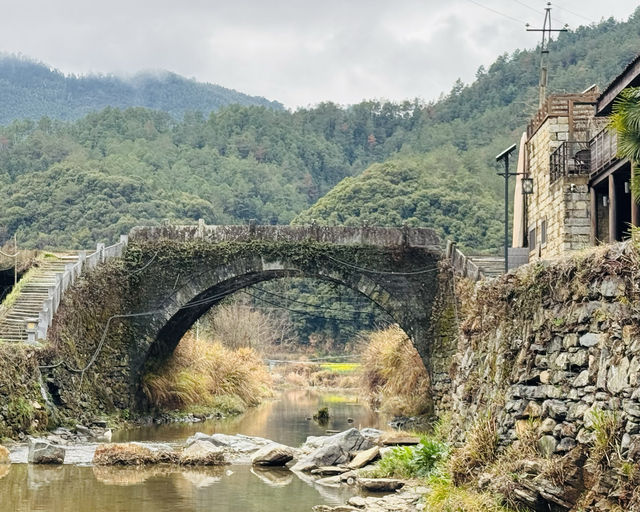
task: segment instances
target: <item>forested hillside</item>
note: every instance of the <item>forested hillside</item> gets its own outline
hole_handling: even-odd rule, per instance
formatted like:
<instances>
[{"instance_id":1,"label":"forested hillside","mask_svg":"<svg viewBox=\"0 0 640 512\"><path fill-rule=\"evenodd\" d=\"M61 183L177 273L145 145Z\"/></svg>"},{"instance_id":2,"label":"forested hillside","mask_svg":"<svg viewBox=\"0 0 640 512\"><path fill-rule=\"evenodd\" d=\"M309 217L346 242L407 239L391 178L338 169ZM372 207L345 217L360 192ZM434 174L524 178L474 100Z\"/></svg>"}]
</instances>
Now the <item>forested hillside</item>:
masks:
<instances>
[{"instance_id":1,"label":"forested hillside","mask_svg":"<svg viewBox=\"0 0 640 512\"><path fill-rule=\"evenodd\" d=\"M0 56L0 124L5 124L17 119L38 119L44 116L59 119L76 119L90 112L103 109L108 106L122 108L140 106L165 111L180 119L184 113L190 111L210 112L228 104L261 105L282 110L282 105L262 98L250 96L216 85L200 83L169 72L152 72L140 73L129 79L125 79L114 76L96 75L83 76L65 75L42 64L14 56Z\"/></svg>"},{"instance_id":2,"label":"forested hillside","mask_svg":"<svg viewBox=\"0 0 640 512\"><path fill-rule=\"evenodd\" d=\"M518 139L524 124L537 107L538 53L533 49L499 57L488 69L480 69L473 85L457 83L443 100L426 104L418 100L399 103L367 101L346 108L329 103L292 112L259 106L228 106L210 114L188 112L180 121L168 113L141 108L119 109L110 107L72 122L43 118L38 121L15 121L0 129L0 235L5 238L16 232L22 247L86 247L97 241L110 241L137 223L160 222L164 219L183 222L204 218L209 223L247 222L251 218L263 223L303 222L393 225L428 225L470 249L494 251L500 246L502 185L494 164L494 155ZM640 16L637 12L626 24L611 20L561 35L551 46L550 90L555 91L579 91L594 83L605 86L640 49ZM330 194L326 193L345 178Z\"/></svg>"},{"instance_id":3,"label":"forested hillside","mask_svg":"<svg viewBox=\"0 0 640 512\"><path fill-rule=\"evenodd\" d=\"M519 139L526 122L537 109L539 57L535 49L501 56L487 69L480 68L472 85L456 83L447 97L422 109L415 129L405 134L399 151L382 165L375 165L357 177L347 178L309 210L299 215L294 222L305 223L313 220L319 223L356 225L364 222L380 225L424 225L436 227L442 235L457 241L467 249L497 251L501 243L502 223L502 179L496 176L494 156ZM610 19L598 25L563 33L550 46L549 88L551 92L580 92L592 84L604 87L640 52L640 9L624 24Z\"/></svg>"}]
</instances>

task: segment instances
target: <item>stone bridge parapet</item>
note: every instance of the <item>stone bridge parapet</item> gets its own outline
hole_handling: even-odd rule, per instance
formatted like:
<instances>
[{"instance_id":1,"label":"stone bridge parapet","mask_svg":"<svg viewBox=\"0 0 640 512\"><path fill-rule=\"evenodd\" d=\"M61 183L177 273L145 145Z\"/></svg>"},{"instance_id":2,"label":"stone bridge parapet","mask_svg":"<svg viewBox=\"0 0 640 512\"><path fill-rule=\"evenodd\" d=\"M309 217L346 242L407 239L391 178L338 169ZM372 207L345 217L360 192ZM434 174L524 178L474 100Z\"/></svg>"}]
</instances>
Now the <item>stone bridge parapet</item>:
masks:
<instances>
[{"instance_id":1,"label":"stone bridge parapet","mask_svg":"<svg viewBox=\"0 0 640 512\"><path fill-rule=\"evenodd\" d=\"M321 226L314 225L308 226L250 225L207 225L201 221L196 225L139 226L132 229L129 236L132 241L162 239L169 239L179 241L195 240L200 239L211 242L242 242L252 240L261 240L291 242L314 241L339 245L360 245L380 247L404 247L419 248L436 252L441 252L440 240L435 230L428 228L409 228Z\"/></svg>"}]
</instances>

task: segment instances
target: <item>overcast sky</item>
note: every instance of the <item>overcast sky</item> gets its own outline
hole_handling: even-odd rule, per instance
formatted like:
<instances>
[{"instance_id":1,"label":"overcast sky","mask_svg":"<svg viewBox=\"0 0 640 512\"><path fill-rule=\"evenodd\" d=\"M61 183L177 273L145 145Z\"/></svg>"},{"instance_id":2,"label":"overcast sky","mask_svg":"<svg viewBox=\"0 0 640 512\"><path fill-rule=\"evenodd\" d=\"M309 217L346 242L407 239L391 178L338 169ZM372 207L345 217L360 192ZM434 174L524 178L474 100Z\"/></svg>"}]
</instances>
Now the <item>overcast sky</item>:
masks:
<instances>
[{"instance_id":1,"label":"overcast sky","mask_svg":"<svg viewBox=\"0 0 640 512\"><path fill-rule=\"evenodd\" d=\"M0 21L0 52L17 53L39 60L66 73L134 73L141 70L161 69L283 102L287 107L308 106L328 99L344 105L375 97L396 100L418 97L430 100L449 90L458 77L469 83L480 65L489 65L497 55L519 48L532 48L539 42L539 34L526 32L524 25L542 26L546 1L538 0L111 0L99 3L90 0L3 0ZM564 0L553 3L552 18L555 26L566 23L572 28L610 17L626 20L638 5L637 0Z\"/></svg>"}]
</instances>

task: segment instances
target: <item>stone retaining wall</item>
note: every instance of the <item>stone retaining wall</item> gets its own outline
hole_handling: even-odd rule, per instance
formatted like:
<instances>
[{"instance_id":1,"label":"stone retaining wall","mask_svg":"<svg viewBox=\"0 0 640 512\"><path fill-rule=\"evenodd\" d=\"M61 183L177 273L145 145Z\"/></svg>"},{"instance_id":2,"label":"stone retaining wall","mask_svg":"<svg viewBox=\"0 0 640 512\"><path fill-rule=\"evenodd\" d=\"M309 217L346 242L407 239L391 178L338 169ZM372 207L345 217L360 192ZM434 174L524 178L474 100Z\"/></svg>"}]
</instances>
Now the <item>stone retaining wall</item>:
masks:
<instances>
[{"instance_id":1,"label":"stone retaining wall","mask_svg":"<svg viewBox=\"0 0 640 512\"><path fill-rule=\"evenodd\" d=\"M451 369L453 395L451 407L456 439L461 442L474 421L490 412L496 419L499 444L504 447L514 442L523 430L534 428L538 450L543 457L563 456L577 447L589 454L595 434L594 422L604 415L616 423L615 443L621 460L640 463L640 258L636 249L629 243L599 249L567 261L529 266L495 280L479 282L470 293L471 284L466 284L467 295L462 301L464 315L456 357Z\"/></svg>"}]
</instances>

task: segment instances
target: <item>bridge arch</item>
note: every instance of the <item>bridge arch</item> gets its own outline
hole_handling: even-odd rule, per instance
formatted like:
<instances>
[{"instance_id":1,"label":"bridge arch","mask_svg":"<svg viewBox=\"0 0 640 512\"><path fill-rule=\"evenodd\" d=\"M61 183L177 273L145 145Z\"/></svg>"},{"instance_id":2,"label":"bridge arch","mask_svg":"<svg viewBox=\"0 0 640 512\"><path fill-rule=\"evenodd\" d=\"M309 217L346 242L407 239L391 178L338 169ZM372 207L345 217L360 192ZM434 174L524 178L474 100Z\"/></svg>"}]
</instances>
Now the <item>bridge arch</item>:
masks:
<instances>
[{"instance_id":1,"label":"bridge arch","mask_svg":"<svg viewBox=\"0 0 640 512\"><path fill-rule=\"evenodd\" d=\"M269 261L264 258L246 257L238 259L231 264L210 268L193 275L169 296L148 325L153 342L149 345L144 365L163 363L171 354L189 328L205 313L229 296L243 289L262 282L285 278L311 278L336 283L359 293L384 311L409 334L413 327L413 319L403 313L406 303L406 297L399 297L383 283L377 282L364 273L355 273L334 268L322 268L311 271L303 265L283 259Z\"/></svg>"}]
</instances>

